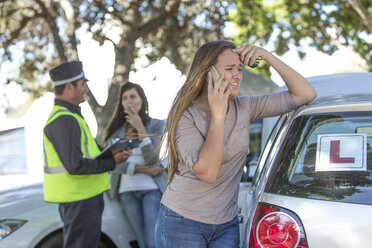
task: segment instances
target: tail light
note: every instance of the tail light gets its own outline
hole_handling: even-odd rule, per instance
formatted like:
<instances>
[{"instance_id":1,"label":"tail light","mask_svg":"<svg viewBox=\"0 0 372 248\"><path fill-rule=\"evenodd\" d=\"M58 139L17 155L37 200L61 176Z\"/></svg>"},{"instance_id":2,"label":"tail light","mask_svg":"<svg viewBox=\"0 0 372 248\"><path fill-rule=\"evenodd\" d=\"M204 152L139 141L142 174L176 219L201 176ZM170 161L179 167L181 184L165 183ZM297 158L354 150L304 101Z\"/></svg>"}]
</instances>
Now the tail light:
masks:
<instances>
[{"instance_id":1,"label":"tail light","mask_svg":"<svg viewBox=\"0 0 372 248\"><path fill-rule=\"evenodd\" d=\"M273 205L265 203L259 203L256 213L253 220L250 236L249 248L308 248L303 226L298 216L294 213L286 209Z\"/></svg>"}]
</instances>

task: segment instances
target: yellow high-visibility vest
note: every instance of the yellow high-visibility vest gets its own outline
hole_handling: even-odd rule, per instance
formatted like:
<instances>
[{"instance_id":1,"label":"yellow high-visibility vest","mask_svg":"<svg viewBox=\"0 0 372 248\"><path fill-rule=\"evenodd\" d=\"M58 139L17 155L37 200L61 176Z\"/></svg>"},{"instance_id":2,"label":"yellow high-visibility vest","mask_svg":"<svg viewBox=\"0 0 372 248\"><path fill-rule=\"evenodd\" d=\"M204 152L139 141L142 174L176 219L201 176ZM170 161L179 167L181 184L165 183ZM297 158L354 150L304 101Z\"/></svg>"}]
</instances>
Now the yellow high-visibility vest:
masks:
<instances>
[{"instance_id":1,"label":"yellow high-visibility vest","mask_svg":"<svg viewBox=\"0 0 372 248\"><path fill-rule=\"evenodd\" d=\"M43 131L44 155L44 200L48 202L61 203L78 201L91 198L111 188L110 185L108 174L107 172L98 174L84 175L73 175L69 174L63 165L54 147ZM55 105L44 128L62 115L69 115L75 117L79 125L81 133L81 151L83 155L83 158L91 158L99 154L100 150L91 133L84 119L79 115L70 111L66 108L58 105Z\"/></svg>"}]
</instances>

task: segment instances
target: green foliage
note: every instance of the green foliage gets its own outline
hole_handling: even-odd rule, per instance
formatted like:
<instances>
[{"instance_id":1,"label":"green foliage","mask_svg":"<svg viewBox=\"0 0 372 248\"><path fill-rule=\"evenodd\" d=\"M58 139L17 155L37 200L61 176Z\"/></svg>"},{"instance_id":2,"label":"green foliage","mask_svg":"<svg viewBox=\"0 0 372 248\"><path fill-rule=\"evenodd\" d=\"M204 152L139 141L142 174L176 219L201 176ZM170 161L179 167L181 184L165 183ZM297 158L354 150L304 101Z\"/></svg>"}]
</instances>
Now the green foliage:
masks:
<instances>
[{"instance_id":1,"label":"green foliage","mask_svg":"<svg viewBox=\"0 0 372 248\"><path fill-rule=\"evenodd\" d=\"M272 52L281 55L288 51L290 44L296 45L299 57L304 58L307 52L303 50L302 42L305 42L322 52L331 55L337 50L339 45L349 46L364 59L369 66L369 70L372 71L372 44L367 40L366 36L371 34L372 27L358 13L355 9L362 10L366 10L367 16L371 21L372 15L372 6L370 0L276 0L269 1L257 0L252 1L236 0L236 10L228 16L237 25L238 33L233 39L240 44L247 43L251 43L259 45L267 45L271 40L274 44L274 48ZM359 9L355 3L360 3Z\"/></svg>"},{"instance_id":2,"label":"green foliage","mask_svg":"<svg viewBox=\"0 0 372 248\"><path fill-rule=\"evenodd\" d=\"M128 79L139 50L139 43L150 48L146 55L150 65L165 56L180 70L185 73L197 48L207 41L219 39L233 39L239 46L248 43L264 46L274 41L274 52L281 55L288 51L290 43L297 47L300 57L307 55L301 45L304 40L324 53L332 54L340 44L350 46L366 60L368 65L372 66L371 45L363 36L372 30L348 2L355 1L362 3L370 18L372 10L369 0L324 0L320 1L310 0L208 0L134 0L128 1L106 0L27 0L1 0L0 5L0 52L3 62L16 60L20 62L17 77L8 78L4 81L18 83L27 91L37 97L47 90L52 90L51 83L45 79L50 68L62 62L78 59L77 48L79 40L76 34L78 30L88 32L101 45L107 41L113 44L115 51L115 64L114 73L107 103L100 107L92 94L88 95L88 101L97 118L99 129L105 126L114 105L119 86ZM226 37L223 29L228 21L234 21L239 33L234 37ZM269 76L269 66L265 64L255 71ZM21 49L22 55L18 55Z\"/></svg>"},{"instance_id":3,"label":"green foliage","mask_svg":"<svg viewBox=\"0 0 372 248\"><path fill-rule=\"evenodd\" d=\"M150 43L154 49L156 54L164 55L168 57L176 66L180 70L185 74L193 56L192 56L201 45L207 41L226 38L223 35L222 30L226 23L228 10L234 6L230 2L230 5L223 1L214 1L185 1L181 8L178 15L168 19L164 26L156 32L151 33L146 37L145 42L153 40L157 41Z\"/></svg>"},{"instance_id":4,"label":"green foliage","mask_svg":"<svg viewBox=\"0 0 372 248\"><path fill-rule=\"evenodd\" d=\"M7 83L13 82L21 85L23 89L31 94L33 98L38 98L46 91L52 91L51 83L43 80L43 75L47 74L49 69L53 66L64 61L73 54L72 50L76 49L76 47L72 47L69 40L68 35L55 28L58 27L57 22L64 18L60 16L61 11L58 5L52 1L44 1L40 0L30 1L16 0L14 1L2 1L0 4L0 39L1 43L0 48L0 53L2 56L2 62L7 61L11 62L16 60L16 64L20 64L17 77L11 76L6 79ZM58 37L59 50L52 47Z\"/></svg>"},{"instance_id":5,"label":"green foliage","mask_svg":"<svg viewBox=\"0 0 372 248\"><path fill-rule=\"evenodd\" d=\"M104 127L112 112L119 86L128 79L139 50L138 42L152 49L146 54L150 65L166 55L181 71L186 72L189 63L197 48L203 43L210 40L223 38L222 30L227 20L227 14L234 4L220 0L205 1L201 0L161 0L157 1L147 0L118 1L112 0L63 0L59 1L47 0L5 0L0 2L1 16L0 53L3 57L3 61L12 61L15 51L22 50L23 56L16 58L20 65L17 78L9 78L5 81L18 83L27 91L37 96L41 95L45 90L51 90L51 82L46 81L48 71L54 66L62 62L78 59L77 48L79 41L76 35L78 29L92 34L92 38L101 45L107 41L113 44L115 51L115 65L113 78L109 92L110 96L104 106L99 106L93 95L89 94L87 99L97 118L99 129Z\"/></svg>"}]
</instances>

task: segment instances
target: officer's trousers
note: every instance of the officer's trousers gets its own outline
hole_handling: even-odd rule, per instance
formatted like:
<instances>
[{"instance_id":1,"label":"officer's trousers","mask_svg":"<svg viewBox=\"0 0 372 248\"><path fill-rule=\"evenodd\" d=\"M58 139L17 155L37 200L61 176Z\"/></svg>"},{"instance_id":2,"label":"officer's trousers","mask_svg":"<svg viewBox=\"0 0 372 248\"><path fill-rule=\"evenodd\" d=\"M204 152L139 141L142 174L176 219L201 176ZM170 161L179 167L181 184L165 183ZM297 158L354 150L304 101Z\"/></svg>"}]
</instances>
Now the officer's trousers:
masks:
<instances>
[{"instance_id":1,"label":"officer's trousers","mask_svg":"<svg viewBox=\"0 0 372 248\"><path fill-rule=\"evenodd\" d=\"M102 215L104 206L103 193L96 196L85 200L68 203L59 203L59 211L63 224L63 248L97 248L98 246L101 235L101 229Z\"/></svg>"}]
</instances>

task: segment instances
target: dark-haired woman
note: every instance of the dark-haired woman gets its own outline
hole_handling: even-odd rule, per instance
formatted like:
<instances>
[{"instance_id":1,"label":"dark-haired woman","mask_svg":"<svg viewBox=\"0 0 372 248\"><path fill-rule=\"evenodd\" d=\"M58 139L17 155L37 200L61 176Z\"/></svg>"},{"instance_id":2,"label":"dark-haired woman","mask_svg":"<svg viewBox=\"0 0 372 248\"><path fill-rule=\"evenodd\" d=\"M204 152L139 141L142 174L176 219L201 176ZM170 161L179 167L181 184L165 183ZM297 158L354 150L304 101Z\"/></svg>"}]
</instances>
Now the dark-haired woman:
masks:
<instances>
[{"instance_id":1,"label":"dark-haired woman","mask_svg":"<svg viewBox=\"0 0 372 248\"><path fill-rule=\"evenodd\" d=\"M159 165L155 165L159 158L159 149L153 149L159 140L159 136L163 131L165 123L161 120L151 118L148 113L148 101L142 88L137 84L127 82L120 87L119 101L113 114L109 124L105 131L103 145L110 145L115 138L122 138L131 142L135 146L131 148L133 153L127 161L117 166L115 170L111 173L111 188L109 195L112 199L118 194L123 208L133 229L136 236L139 247L144 248L155 247L154 240L154 230L161 197L165 187L165 183L164 169Z\"/></svg>"}]
</instances>

